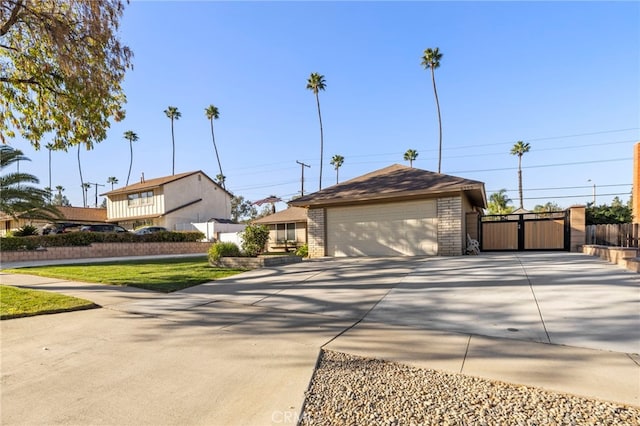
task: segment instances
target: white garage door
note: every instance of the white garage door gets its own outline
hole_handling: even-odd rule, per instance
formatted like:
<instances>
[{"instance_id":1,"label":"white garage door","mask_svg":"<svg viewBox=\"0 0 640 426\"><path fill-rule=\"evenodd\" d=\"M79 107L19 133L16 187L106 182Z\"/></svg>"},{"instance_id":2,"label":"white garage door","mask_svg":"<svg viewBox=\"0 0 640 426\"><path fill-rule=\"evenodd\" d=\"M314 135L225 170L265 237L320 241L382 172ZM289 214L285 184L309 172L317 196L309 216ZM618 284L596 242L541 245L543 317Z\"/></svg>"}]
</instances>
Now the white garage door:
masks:
<instances>
[{"instance_id":1,"label":"white garage door","mask_svg":"<svg viewBox=\"0 0 640 426\"><path fill-rule=\"evenodd\" d=\"M416 201L360 206L327 208L327 251L329 256L388 256L411 255L437 255L437 213L436 200L422 200Z\"/></svg>"}]
</instances>

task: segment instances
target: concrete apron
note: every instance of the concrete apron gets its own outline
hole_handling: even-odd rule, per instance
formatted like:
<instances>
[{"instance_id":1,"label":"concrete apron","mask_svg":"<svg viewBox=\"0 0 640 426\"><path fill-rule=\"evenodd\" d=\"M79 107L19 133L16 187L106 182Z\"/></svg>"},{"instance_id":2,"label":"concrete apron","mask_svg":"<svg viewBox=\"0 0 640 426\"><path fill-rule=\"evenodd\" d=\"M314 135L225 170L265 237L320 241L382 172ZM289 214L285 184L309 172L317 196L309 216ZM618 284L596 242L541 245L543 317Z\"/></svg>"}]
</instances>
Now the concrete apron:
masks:
<instances>
[{"instance_id":1,"label":"concrete apron","mask_svg":"<svg viewBox=\"0 0 640 426\"><path fill-rule=\"evenodd\" d=\"M455 372L639 405L640 383L640 358L624 352L639 352L637 275L585 255L554 254L501 255L455 258L355 259L329 260L258 270L168 295L144 291L14 275L1 277L3 283L25 285L83 297L102 305L106 309L2 321L2 424L294 424L321 347ZM572 343L582 347L557 346Z\"/></svg>"}]
</instances>

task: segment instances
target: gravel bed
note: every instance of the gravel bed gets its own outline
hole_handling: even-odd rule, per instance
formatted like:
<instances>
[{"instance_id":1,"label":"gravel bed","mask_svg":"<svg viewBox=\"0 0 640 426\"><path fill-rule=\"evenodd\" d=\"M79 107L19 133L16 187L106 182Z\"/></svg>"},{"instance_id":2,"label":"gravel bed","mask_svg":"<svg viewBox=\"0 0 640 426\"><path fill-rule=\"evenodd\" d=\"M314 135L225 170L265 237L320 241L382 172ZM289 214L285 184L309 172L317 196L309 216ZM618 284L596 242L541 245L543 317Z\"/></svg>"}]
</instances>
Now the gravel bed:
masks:
<instances>
[{"instance_id":1,"label":"gravel bed","mask_svg":"<svg viewBox=\"0 0 640 426\"><path fill-rule=\"evenodd\" d=\"M325 350L306 396L304 408L299 425L506 425L640 425L640 408L548 391L531 387L509 384L462 375L412 367L396 363L359 357Z\"/></svg>"}]
</instances>

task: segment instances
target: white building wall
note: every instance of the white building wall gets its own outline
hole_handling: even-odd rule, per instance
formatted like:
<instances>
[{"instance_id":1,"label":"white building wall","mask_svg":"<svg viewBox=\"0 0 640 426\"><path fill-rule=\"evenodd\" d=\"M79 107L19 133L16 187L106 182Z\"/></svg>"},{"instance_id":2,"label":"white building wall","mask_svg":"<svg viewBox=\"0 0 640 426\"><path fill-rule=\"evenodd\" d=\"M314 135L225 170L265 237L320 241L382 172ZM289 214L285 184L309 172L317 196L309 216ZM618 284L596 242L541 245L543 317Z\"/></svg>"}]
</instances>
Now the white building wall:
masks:
<instances>
[{"instance_id":1,"label":"white building wall","mask_svg":"<svg viewBox=\"0 0 640 426\"><path fill-rule=\"evenodd\" d=\"M129 202L127 194L119 194L110 197L107 203L107 217L111 220L125 219L126 218L159 215L165 211L164 200L164 196L162 188L154 188L146 191L153 191L152 201L150 204L135 206L129 206Z\"/></svg>"}]
</instances>

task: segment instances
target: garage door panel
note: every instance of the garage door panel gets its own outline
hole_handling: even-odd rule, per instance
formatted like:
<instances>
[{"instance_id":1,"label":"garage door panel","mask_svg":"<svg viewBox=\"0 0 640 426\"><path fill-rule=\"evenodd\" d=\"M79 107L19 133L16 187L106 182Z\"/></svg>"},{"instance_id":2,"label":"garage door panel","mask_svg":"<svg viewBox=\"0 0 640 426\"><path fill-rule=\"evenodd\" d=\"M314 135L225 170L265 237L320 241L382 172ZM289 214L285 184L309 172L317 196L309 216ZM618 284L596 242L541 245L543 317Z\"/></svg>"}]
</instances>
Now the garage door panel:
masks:
<instances>
[{"instance_id":1,"label":"garage door panel","mask_svg":"<svg viewBox=\"0 0 640 426\"><path fill-rule=\"evenodd\" d=\"M437 229L436 206L435 200L389 204L335 208L327 209L327 235L328 255L333 256L390 256L413 255L437 255Z\"/></svg>"}]
</instances>

